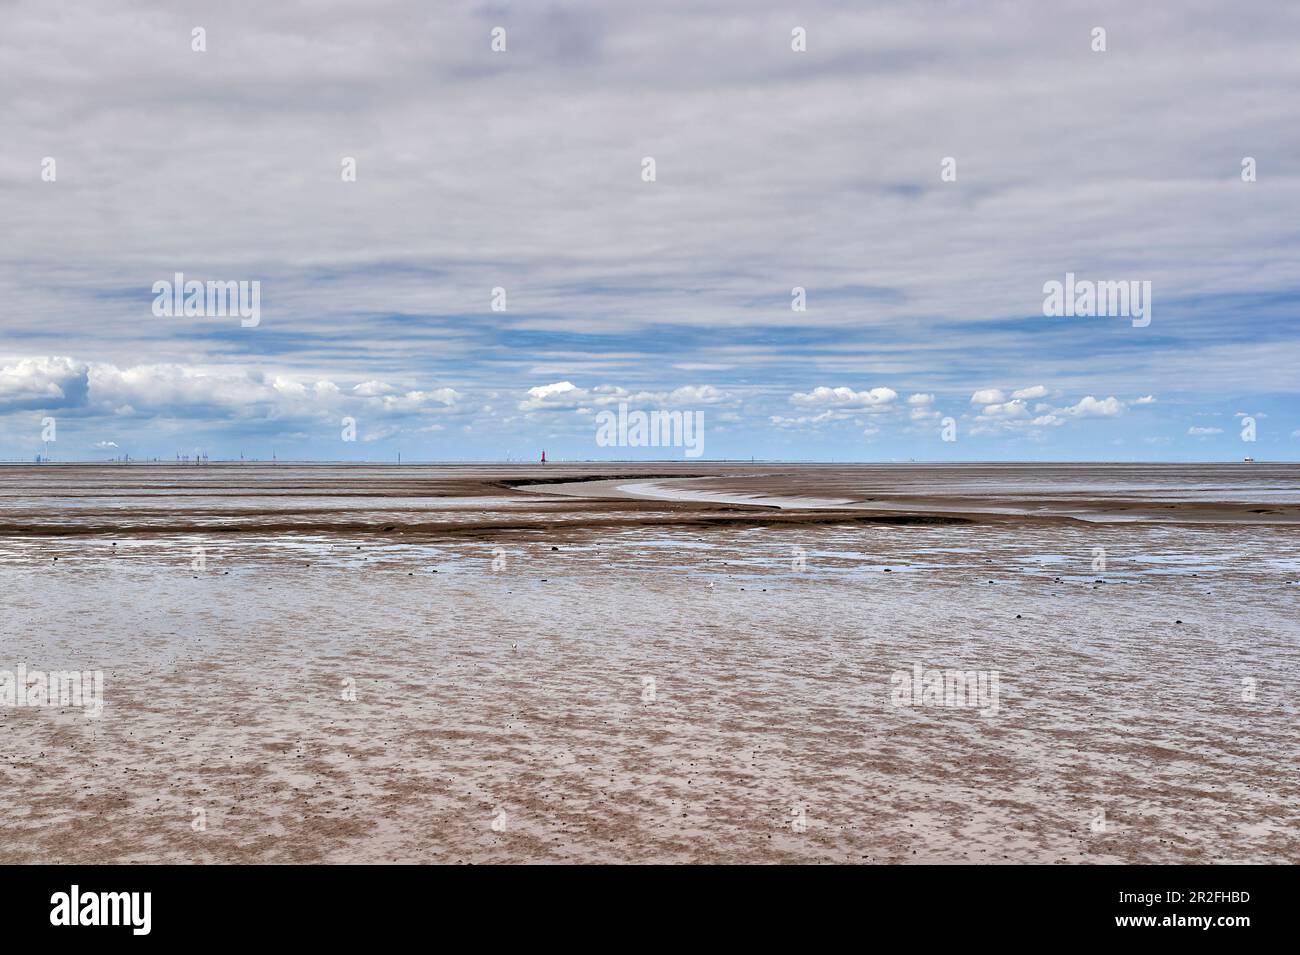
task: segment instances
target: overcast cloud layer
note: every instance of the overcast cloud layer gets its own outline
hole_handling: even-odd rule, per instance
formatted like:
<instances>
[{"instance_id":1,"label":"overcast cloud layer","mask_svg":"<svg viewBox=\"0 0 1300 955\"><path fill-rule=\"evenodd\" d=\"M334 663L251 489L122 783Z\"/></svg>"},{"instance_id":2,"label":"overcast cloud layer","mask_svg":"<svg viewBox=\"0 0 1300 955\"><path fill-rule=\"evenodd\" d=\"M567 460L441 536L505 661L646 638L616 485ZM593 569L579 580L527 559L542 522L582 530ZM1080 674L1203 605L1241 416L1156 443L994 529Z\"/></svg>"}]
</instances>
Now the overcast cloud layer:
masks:
<instances>
[{"instance_id":1,"label":"overcast cloud layer","mask_svg":"<svg viewBox=\"0 0 1300 955\"><path fill-rule=\"evenodd\" d=\"M0 309L0 459L174 456L203 448L214 457L469 459L681 456L680 449L599 448L594 420L619 405L703 412L707 457L886 459L1300 459L1300 121L1300 7L1275 3L729 3L64 3L0 2ZM155 317L153 284L180 271L189 279L261 282L260 324L242 328L238 317ZM1069 272L1083 279L1151 281L1152 318L1043 317L1043 284ZM806 289L807 311L791 311L792 288ZM356 182L341 179L343 157L356 158ZM1255 159L1258 181L1242 181L1243 157ZM506 52L491 50L493 27L506 30ZM956 181L941 180L943 157L956 159ZM357 441L341 440L343 418L355 418ZM1106 53L1091 50L1096 26L1106 28ZM807 52L791 50L794 28L806 30ZM642 181L642 158L654 157L656 181ZM194 28L206 30L206 53L191 49ZM43 418L57 421L57 440L43 442ZM1240 439L1245 418L1254 418L1257 442ZM505 289L506 311L490 309L495 287Z\"/></svg>"}]
</instances>

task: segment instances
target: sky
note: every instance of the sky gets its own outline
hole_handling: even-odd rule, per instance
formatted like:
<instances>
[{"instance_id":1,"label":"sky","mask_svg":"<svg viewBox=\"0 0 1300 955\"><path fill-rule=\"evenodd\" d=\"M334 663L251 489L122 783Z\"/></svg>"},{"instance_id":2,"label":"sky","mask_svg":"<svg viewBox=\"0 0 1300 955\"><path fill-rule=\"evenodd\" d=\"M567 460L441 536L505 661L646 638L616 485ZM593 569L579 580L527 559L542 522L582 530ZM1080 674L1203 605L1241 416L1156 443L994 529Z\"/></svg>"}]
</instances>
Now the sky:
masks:
<instances>
[{"instance_id":1,"label":"sky","mask_svg":"<svg viewBox=\"0 0 1300 955\"><path fill-rule=\"evenodd\" d=\"M0 460L210 457L351 460L554 460L687 459L686 448L600 444L597 423L603 411L681 411L702 421L702 458L850 461L1300 460L1300 6L1271 2L1091 3L609 2L86 2L0 1ZM1081 281L1150 283L1149 324L1124 315L1044 315L1045 285ZM258 282L257 324L229 315L155 315L155 282Z\"/></svg>"}]
</instances>

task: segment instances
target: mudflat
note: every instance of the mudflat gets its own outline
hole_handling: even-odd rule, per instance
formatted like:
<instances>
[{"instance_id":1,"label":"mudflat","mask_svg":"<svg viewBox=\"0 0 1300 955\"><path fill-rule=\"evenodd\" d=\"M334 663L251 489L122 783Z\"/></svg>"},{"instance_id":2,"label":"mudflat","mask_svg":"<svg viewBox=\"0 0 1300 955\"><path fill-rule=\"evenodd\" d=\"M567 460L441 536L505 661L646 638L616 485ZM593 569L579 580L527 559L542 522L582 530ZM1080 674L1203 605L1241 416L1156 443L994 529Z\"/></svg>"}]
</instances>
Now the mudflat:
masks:
<instances>
[{"instance_id":1,"label":"mudflat","mask_svg":"<svg viewBox=\"0 0 1300 955\"><path fill-rule=\"evenodd\" d=\"M0 466L0 850L9 862L1300 862L1300 532L1300 467L1292 465L729 465L706 463L533 466L161 465ZM18 672L101 675L101 707L21 697Z\"/></svg>"}]
</instances>

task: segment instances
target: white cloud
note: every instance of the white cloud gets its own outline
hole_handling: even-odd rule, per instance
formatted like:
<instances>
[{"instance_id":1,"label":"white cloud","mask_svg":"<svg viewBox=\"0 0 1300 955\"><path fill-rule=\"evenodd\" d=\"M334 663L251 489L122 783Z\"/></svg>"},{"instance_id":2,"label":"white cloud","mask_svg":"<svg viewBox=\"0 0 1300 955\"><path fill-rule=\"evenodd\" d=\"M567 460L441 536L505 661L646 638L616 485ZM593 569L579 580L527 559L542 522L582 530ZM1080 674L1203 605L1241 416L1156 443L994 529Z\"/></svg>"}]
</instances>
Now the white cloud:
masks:
<instances>
[{"instance_id":1,"label":"white cloud","mask_svg":"<svg viewBox=\"0 0 1300 955\"><path fill-rule=\"evenodd\" d=\"M725 401L728 396L722 391L711 385L701 385L697 386L683 386L674 390L667 395L665 403L675 405L688 405L713 404Z\"/></svg>"},{"instance_id":2,"label":"white cloud","mask_svg":"<svg viewBox=\"0 0 1300 955\"><path fill-rule=\"evenodd\" d=\"M368 430L362 433L361 438L363 443L371 443L391 438L400 433L400 429L393 426L385 426Z\"/></svg>"},{"instance_id":3,"label":"white cloud","mask_svg":"<svg viewBox=\"0 0 1300 955\"><path fill-rule=\"evenodd\" d=\"M629 406L649 410L666 407L694 407L702 405L715 405L734 400L733 396L714 386L707 384L682 386L670 391L646 391L632 392L624 387L606 384L589 389L580 388L568 380L530 388L518 405L519 410L530 412L571 410L590 415L597 408L610 406L626 402Z\"/></svg>"},{"instance_id":4,"label":"white cloud","mask_svg":"<svg viewBox=\"0 0 1300 955\"><path fill-rule=\"evenodd\" d=\"M9 364L0 364L0 412L32 407L55 408L79 404L88 387L86 364L67 357L21 358Z\"/></svg>"},{"instance_id":5,"label":"white cloud","mask_svg":"<svg viewBox=\"0 0 1300 955\"><path fill-rule=\"evenodd\" d=\"M970 431L972 435L1005 435L1024 434L1031 437L1036 434L1035 429L1060 427L1072 420L1091 418L1112 418L1124 412L1125 404L1113 396L1100 400L1090 394L1072 405L1057 408L1045 402L1035 402L1031 413L1029 401L1049 392L1045 386L1038 385L1014 391L1010 401L999 388L976 392L971 401L978 406L974 425ZM996 402L988 400L998 397L1005 399Z\"/></svg>"},{"instance_id":6,"label":"white cloud","mask_svg":"<svg viewBox=\"0 0 1300 955\"><path fill-rule=\"evenodd\" d=\"M1205 427L1193 426L1188 429L1187 434L1194 436L1207 436L1221 434L1223 433L1223 429L1215 427Z\"/></svg>"},{"instance_id":7,"label":"white cloud","mask_svg":"<svg viewBox=\"0 0 1300 955\"><path fill-rule=\"evenodd\" d=\"M1023 400L1013 400L999 404L986 404L981 408L978 417L983 418L1022 418L1028 415L1028 408Z\"/></svg>"},{"instance_id":8,"label":"white cloud","mask_svg":"<svg viewBox=\"0 0 1300 955\"><path fill-rule=\"evenodd\" d=\"M799 428L818 425L835 420L841 419L833 410L826 410L817 415L788 417L790 416L773 415L769 417L769 422L776 427L785 428Z\"/></svg>"},{"instance_id":9,"label":"white cloud","mask_svg":"<svg viewBox=\"0 0 1300 955\"><path fill-rule=\"evenodd\" d=\"M834 387L819 386L808 392L797 392L790 396L791 403L804 408L828 407L866 411L877 411L887 407L899 397L894 390L886 387L877 387L863 391L855 391L847 387Z\"/></svg>"},{"instance_id":10,"label":"white cloud","mask_svg":"<svg viewBox=\"0 0 1300 955\"><path fill-rule=\"evenodd\" d=\"M1039 385L1029 387L1014 391L1012 397L1016 399L1031 400L1044 397L1048 394L1048 390L1045 386Z\"/></svg>"},{"instance_id":11,"label":"white cloud","mask_svg":"<svg viewBox=\"0 0 1300 955\"><path fill-rule=\"evenodd\" d=\"M1061 409L1060 413L1077 417L1113 417L1122 413L1125 409L1123 402L1113 396L1100 400L1089 394L1072 406Z\"/></svg>"},{"instance_id":12,"label":"white cloud","mask_svg":"<svg viewBox=\"0 0 1300 955\"><path fill-rule=\"evenodd\" d=\"M412 412L429 410L439 406L445 408L454 405L460 396L453 388L441 388L430 392L413 390L400 395L386 395L379 400L384 410L391 412Z\"/></svg>"},{"instance_id":13,"label":"white cloud","mask_svg":"<svg viewBox=\"0 0 1300 955\"><path fill-rule=\"evenodd\" d=\"M535 411L549 408L553 409L571 407L583 404L590 400L590 394L567 380L546 385L531 387L527 392L527 396L518 403L518 408L523 411Z\"/></svg>"},{"instance_id":14,"label":"white cloud","mask_svg":"<svg viewBox=\"0 0 1300 955\"><path fill-rule=\"evenodd\" d=\"M404 416L453 410L461 394L447 387L379 395L392 389L365 381L345 391L334 381L295 377L288 374L267 375L253 369L238 367L205 368L169 363L120 367L106 362L84 362L65 357L19 359L0 365L0 407L11 411L29 405L51 410L72 407L91 416L122 418L164 418L220 427L243 421L277 421L286 427L327 420L343 413L397 419ZM102 451L116 444L94 445Z\"/></svg>"}]
</instances>

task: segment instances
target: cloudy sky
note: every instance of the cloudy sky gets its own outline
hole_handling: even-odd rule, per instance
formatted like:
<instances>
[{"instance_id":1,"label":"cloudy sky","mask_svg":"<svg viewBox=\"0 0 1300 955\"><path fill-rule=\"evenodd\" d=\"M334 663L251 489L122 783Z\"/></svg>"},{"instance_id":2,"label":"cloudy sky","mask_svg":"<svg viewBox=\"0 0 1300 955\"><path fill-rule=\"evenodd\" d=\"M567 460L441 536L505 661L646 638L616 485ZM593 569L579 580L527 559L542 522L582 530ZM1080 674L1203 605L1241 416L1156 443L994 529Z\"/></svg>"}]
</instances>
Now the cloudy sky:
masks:
<instances>
[{"instance_id":1,"label":"cloudy sky","mask_svg":"<svg viewBox=\"0 0 1300 955\"><path fill-rule=\"evenodd\" d=\"M56 420L55 460L207 452L214 457L425 460L682 457L682 450L598 447L595 420L602 408L702 411L706 457L848 460L1145 460L1300 459L1300 6L1275 3L981 3L529 2L80 2L0 0L0 460L29 460L44 448L42 419ZM1151 324L1104 316L1044 317L1044 286L1071 271L1083 280L1151 282ZM237 316L155 316L153 284L179 273L198 281L259 281L260 323L244 328ZM343 418L355 418L357 441L343 441ZM806 289L806 311L792 310L793 288ZM1256 182L1243 181L1243 158L1254 159ZM1258 440L1241 440L1248 415Z\"/></svg>"}]
</instances>

